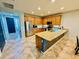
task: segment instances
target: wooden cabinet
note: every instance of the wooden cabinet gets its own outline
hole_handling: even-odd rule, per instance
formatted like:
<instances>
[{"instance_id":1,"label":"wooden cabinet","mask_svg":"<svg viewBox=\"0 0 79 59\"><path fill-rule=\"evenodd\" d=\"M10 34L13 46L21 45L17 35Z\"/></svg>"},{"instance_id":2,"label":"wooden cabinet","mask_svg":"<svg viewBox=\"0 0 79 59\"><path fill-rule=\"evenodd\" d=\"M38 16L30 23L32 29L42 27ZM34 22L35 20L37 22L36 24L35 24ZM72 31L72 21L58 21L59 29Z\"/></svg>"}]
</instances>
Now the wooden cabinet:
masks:
<instances>
[{"instance_id":1,"label":"wooden cabinet","mask_svg":"<svg viewBox=\"0 0 79 59\"><path fill-rule=\"evenodd\" d=\"M56 16L52 16L43 18L43 24L47 24L47 22L52 22L53 25L57 24L58 25L62 24L61 23L61 16L59 15L54 15Z\"/></svg>"},{"instance_id":2,"label":"wooden cabinet","mask_svg":"<svg viewBox=\"0 0 79 59\"><path fill-rule=\"evenodd\" d=\"M55 22L55 17L54 16L50 18L52 19L52 23L54 26Z\"/></svg>"},{"instance_id":3,"label":"wooden cabinet","mask_svg":"<svg viewBox=\"0 0 79 59\"><path fill-rule=\"evenodd\" d=\"M35 25L41 25L42 23L42 19L38 17L36 18L35 19Z\"/></svg>"},{"instance_id":4,"label":"wooden cabinet","mask_svg":"<svg viewBox=\"0 0 79 59\"><path fill-rule=\"evenodd\" d=\"M43 23L42 18L38 17L30 16L25 16L24 19L25 17L25 21L30 21L32 25L42 25L42 21ZM44 31L43 29L35 28L33 28L32 31L33 34Z\"/></svg>"},{"instance_id":5,"label":"wooden cabinet","mask_svg":"<svg viewBox=\"0 0 79 59\"><path fill-rule=\"evenodd\" d=\"M35 17L27 16L25 17L25 21L30 21L32 24L33 26L35 22Z\"/></svg>"},{"instance_id":6,"label":"wooden cabinet","mask_svg":"<svg viewBox=\"0 0 79 59\"><path fill-rule=\"evenodd\" d=\"M29 16L25 16L25 21L29 21L34 25L41 25L42 23L42 18L38 17Z\"/></svg>"},{"instance_id":7,"label":"wooden cabinet","mask_svg":"<svg viewBox=\"0 0 79 59\"><path fill-rule=\"evenodd\" d=\"M49 22L52 22L52 17L51 16L47 18L48 23Z\"/></svg>"},{"instance_id":8,"label":"wooden cabinet","mask_svg":"<svg viewBox=\"0 0 79 59\"><path fill-rule=\"evenodd\" d=\"M61 23L61 16L55 16L55 24L60 25Z\"/></svg>"},{"instance_id":9,"label":"wooden cabinet","mask_svg":"<svg viewBox=\"0 0 79 59\"><path fill-rule=\"evenodd\" d=\"M39 49L43 48L42 47L42 43L41 45L42 39L40 39L40 37L36 35L36 47Z\"/></svg>"},{"instance_id":10,"label":"wooden cabinet","mask_svg":"<svg viewBox=\"0 0 79 59\"><path fill-rule=\"evenodd\" d=\"M56 25L54 24L60 25L61 23L61 16L59 15L55 15L51 16L48 16L43 18L32 16L27 16L23 17L25 18L25 21L29 21L33 24L31 25L43 25L41 24L46 25L47 23L48 22L52 22L52 25ZM35 34L36 33L44 31L44 29L42 29L36 28L38 29L34 28L33 28L32 32Z\"/></svg>"},{"instance_id":11,"label":"wooden cabinet","mask_svg":"<svg viewBox=\"0 0 79 59\"><path fill-rule=\"evenodd\" d=\"M29 19L31 22L33 26L35 22L35 17L30 17Z\"/></svg>"},{"instance_id":12,"label":"wooden cabinet","mask_svg":"<svg viewBox=\"0 0 79 59\"><path fill-rule=\"evenodd\" d=\"M37 33L45 31L45 29L39 28L35 28L33 29L35 34L36 33Z\"/></svg>"},{"instance_id":13,"label":"wooden cabinet","mask_svg":"<svg viewBox=\"0 0 79 59\"><path fill-rule=\"evenodd\" d=\"M47 18L43 18L43 25L47 24L48 19Z\"/></svg>"}]
</instances>

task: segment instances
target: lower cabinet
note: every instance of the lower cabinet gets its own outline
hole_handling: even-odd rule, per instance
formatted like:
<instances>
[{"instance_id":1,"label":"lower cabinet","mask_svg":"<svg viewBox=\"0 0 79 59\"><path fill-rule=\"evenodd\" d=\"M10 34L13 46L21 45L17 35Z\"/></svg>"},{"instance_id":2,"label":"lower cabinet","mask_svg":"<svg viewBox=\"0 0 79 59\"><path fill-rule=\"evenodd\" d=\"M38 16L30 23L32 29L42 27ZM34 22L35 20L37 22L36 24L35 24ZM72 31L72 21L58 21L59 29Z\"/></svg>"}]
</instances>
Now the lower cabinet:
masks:
<instances>
[{"instance_id":1,"label":"lower cabinet","mask_svg":"<svg viewBox=\"0 0 79 59\"><path fill-rule=\"evenodd\" d=\"M37 36L36 37L36 46L40 52L44 52L48 49L46 49L47 41L44 39Z\"/></svg>"},{"instance_id":2,"label":"lower cabinet","mask_svg":"<svg viewBox=\"0 0 79 59\"><path fill-rule=\"evenodd\" d=\"M37 33L45 31L45 29L35 28L33 29L33 33Z\"/></svg>"}]
</instances>

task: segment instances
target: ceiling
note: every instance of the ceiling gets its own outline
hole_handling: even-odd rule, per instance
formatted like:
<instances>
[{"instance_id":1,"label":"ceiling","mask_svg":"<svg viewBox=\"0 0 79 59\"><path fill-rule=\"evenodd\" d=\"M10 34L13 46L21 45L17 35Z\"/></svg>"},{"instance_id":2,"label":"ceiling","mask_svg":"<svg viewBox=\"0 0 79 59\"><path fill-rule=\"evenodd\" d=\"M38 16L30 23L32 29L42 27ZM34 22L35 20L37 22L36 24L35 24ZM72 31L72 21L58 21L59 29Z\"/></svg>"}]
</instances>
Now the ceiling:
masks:
<instances>
[{"instance_id":1,"label":"ceiling","mask_svg":"<svg viewBox=\"0 0 79 59\"><path fill-rule=\"evenodd\" d=\"M53 14L64 12L70 11L73 10L79 9L79 0L56 0L55 2L51 2L51 0L15 0L15 7L16 9L24 12L30 14L32 14L40 16L44 16L48 15ZM42 9L38 10L38 8L39 7ZM62 7L62 11L61 9Z\"/></svg>"}]
</instances>

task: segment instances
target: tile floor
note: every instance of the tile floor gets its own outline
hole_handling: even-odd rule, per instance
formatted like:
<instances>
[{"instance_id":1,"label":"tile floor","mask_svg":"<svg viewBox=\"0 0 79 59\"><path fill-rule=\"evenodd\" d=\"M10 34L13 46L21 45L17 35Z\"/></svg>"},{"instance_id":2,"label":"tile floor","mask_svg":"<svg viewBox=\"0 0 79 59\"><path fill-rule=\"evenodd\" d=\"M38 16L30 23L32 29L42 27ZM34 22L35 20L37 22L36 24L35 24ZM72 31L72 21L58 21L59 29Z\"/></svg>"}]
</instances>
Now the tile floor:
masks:
<instances>
[{"instance_id":1,"label":"tile floor","mask_svg":"<svg viewBox=\"0 0 79 59\"><path fill-rule=\"evenodd\" d=\"M29 37L23 40L18 41L10 40L6 43L6 45L2 54L2 57L0 59L35 59L39 56L39 52L36 50L35 41L35 36L30 36L32 37Z\"/></svg>"},{"instance_id":2,"label":"tile floor","mask_svg":"<svg viewBox=\"0 0 79 59\"><path fill-rule=\"evenodd\" d=\"M58 58L56 59L79 59L79 54L77 55L75 55L75 49L74 51L75 47L75 42L71 40L70 40L68 41L67 42L67 43L63 49L64 50L60 53Z\"/></svg>"},{"instance_id":3,"label":"tile floor","mask_svg":"<svg viewBox=\"0 0 79 59\"><path fill-rule=\"evenodd\" d=\"M32 37L29 37L23 40L18 41L10 40L7 42L1 57L0 58L1 59L37 59L38 58L40 54L36 48L35 41L35 36L30 36ZM57 59L79 59L79 55L74 55L75 52L74 47L75 49L75 45L74 41L70 40L68 41L67 42L67 43L63 49L62 52L61 51ZM46 58L45 57L45 59L46 59ZM52 57L52 59L53 59L53 58Z\"/></svg>"},{"instance_id":4,"label":"tile floor","mask_svg":"<svg viewBox=\"0 0 79 59\"><path fill-rule=\"evenodd\" d=\"M54 57L55 54L54 55L52 51L49 53L52 53L48 55L50 56L46 55L48 56L45 55L40 57L39 59L79 59L79 54L77 55L75 55L75 50L74 50L76 45L74 41L73 40L69 40L65 43L67 44L64 46L62 51L58 53L60 54L55 58L55 55Z\"/></svg>"}]
</instances>

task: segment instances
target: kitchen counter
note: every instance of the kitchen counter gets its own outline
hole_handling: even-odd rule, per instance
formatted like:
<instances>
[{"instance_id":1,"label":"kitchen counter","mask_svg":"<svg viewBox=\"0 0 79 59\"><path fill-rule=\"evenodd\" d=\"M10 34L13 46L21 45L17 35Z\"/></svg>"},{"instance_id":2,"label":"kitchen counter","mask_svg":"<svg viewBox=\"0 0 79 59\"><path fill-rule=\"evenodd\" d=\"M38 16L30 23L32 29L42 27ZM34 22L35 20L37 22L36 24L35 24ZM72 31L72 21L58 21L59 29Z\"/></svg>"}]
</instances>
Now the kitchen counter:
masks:
<instances>
[{"instance_id":1,"label":"kitchen counter","mask_svg":"<svg viewBox=\"0 0 79 59\"><path fill-rule=\"evenodd\" d=\"M41 32L36 34L36 46L40 52L41 51L44 52L54 44L62 38L65 34L66 32L67 34L67 30L60 30L59 32L55 32L47 31Z\"/></svg>"},{"instance_id":2,"label":"kitchen counter","mask_svg":"<svg viewBox=\"0 0 79 59\"><path fill-rule=\"evenodd\" d=\"M60 30L59 32L55 32L51 31L53 32L49 31L46 31L38 33L36 35L42 38L43 38L48 41L51 41L64 33L68 32L66 31L68 30Z\"/></svg>"}]
</instances>

